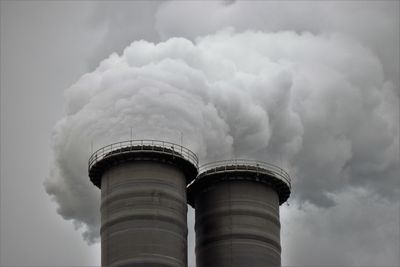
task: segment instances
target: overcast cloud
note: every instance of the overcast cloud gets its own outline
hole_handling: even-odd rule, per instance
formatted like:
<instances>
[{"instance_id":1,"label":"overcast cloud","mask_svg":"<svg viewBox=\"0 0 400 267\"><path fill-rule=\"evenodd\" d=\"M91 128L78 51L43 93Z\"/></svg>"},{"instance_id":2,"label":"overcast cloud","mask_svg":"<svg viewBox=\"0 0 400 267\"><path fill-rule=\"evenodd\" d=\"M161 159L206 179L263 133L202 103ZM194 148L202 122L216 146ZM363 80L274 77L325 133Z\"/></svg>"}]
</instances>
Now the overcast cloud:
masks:
<instances>
[{"instance_id":1,"label":"overcast cloud","mask_svg":"<svg viewBox=\"0 0 400 267\"><path fill-rule=\"evenodd\" d=\"M87 177L87 162L93 141L95 149L112 142L128 139L132 126L134 138L155 138L179 143L181 131L184 136L184 144L199 155L201 162L237 157L262 160L278 164L289 170L293 178L293 192L289 206L282 206L282 227L283 265L346 266L399 266L399 230L399 85L399 1L309 2L217 1L197 2L193 1L135 2L122 1L87 4L76 3L70 7L70 13L84 6L79 25L82 38L92 38L93 43L89 45L81 41L74 46L84 49L80 56L83 68L78 74L66 67L70 83L64 85L64 115L57 105L46 110L59 113L55 127L53 117L46 125L53 152L46 151L51 166L44 183L45 189L57 205L57 213L74 224L88 244L97 244L99 224L99 193ZM189 262L194 267L193 240L193 211L189 212ZM2 144L14 139L3 137L4 119L12 123L11 108L3 115L4 87L2 82ZM2 252L2 265L26 264L11 254L4 257ZM5 19L2 10L2 31L14 32L11 18ZM22 10L26 3L16 6L2 3L2 8ZM55 9L39 10L48 18ZM9 251L6 239L2 236L2 250ZM2 78L6 64L14 61L2 59ZM2 205L2 218L11 207ZM52 261L43 260L41 265L55 265ZM2 49L2 56L13 49ZM50 96L43 103L55 101ZM4 155L2 146L2 180ZM2 181L2 202L5 188ZM37 177L37 184L44 180ZM90 264L98 264L97 258ZM71 264L66 260L61 265Z\"/></svg>"}]
</instances>

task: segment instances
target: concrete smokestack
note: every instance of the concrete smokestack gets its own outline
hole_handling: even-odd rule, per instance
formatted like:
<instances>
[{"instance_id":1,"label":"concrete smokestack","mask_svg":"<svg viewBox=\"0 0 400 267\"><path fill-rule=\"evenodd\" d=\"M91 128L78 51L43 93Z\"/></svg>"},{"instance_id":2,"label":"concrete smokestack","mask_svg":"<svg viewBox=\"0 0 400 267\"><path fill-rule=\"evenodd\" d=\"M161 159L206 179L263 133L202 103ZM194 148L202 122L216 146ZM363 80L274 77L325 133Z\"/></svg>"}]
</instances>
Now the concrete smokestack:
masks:
<instances>
[{"instance_id":1,"label":"concrete smokestack","mask_svg":"<svg viewBox=\"0 0 400 267\"><path fill-rule=\"evenodd\" d=\"M92 182L101 189L101 258L102 266L122 267L133 266L176 267L187 267L187 218L186 187L197 175L198 160L195 154L182 146L166 142L149 140L141 140L116 143L102 148L94 153L89 160L89 176Z\"/></svg>"},{"instance_id":2,"label":"concrete smokestack","mask_svg":"<svg viewBox=\"0 0 400 267\"><path fill-rule=\"evenodd\" d=\"M264 267L281 266L280 226L279 215L279 205L285 202L290 194L290 179L288 174L278 167L260 162L240 160L233 160L208 164L201 167L199 176L188 187L188 203L195 208L196 254L197 267Z\"/></svg>"}]
</instances>

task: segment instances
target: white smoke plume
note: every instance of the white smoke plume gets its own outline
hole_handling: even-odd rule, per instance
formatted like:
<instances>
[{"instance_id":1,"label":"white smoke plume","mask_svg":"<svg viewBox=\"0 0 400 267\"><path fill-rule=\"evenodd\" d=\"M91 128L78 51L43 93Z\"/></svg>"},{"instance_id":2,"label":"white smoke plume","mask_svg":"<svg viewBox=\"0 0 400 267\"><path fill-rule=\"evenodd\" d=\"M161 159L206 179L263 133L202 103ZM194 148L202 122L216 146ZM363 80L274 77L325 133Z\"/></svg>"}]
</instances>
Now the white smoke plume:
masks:
<instances>
[{"instance_id":1,"label":"white smoke plume","mask_svg":"<svg viewBox=\"0 0 400 267\"><path fill-rule=\"evenodd\" d=\"M393 82L385 78L382 65L378 57L365 46L340 34L327 34L297 33L289 31L270 33L255 31L236 32L232 29L225 29L214 34L196 38L195 42L184 38L172 38L160 43L137 41L128 46L121 55L113 54L101 62L93 72L84 75L66 91L66 115L55 127L53 145L55 160L51 176L45 183L46 190L58 204L58 214L85 227L84 236L88 242L95 242L98 237L99 221L99 191L90 183L87 173L87 163L93 142L95 149L110 143L129 139L132 127L134 139L157 139L180 143L181 132L183 136L183 145L197 153L201 162L233 158L250 158L274 163L288 169L293 177L294 197L301 203L311 203L320 207L332 206L336 202L332 195L350 187L367 188L389 199L399 194L398 167L399 128L398 100Z\"/></svg>"}]
</instances>

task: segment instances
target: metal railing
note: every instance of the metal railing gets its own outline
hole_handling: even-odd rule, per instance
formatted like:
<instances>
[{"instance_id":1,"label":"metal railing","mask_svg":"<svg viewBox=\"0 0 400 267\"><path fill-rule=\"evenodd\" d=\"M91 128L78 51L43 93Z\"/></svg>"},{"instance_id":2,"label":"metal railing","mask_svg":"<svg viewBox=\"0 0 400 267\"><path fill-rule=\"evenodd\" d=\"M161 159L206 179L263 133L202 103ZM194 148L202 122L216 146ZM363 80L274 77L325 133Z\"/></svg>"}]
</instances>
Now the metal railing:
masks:
<instances>
[{"instance_id":1,"label":"metal railing","mask_svg":"<svg viewBox=\"0 0 400 267\"><path fill-rule=\"evenodd\" d=\"M128 141L124 141L111 144L101 148L94 152L89 159L88 164L88 170L90 170L93 165L105 158L114 155L126 153L130 153L133 151L137 152L140 151L148 152L155 151L155 152L167 154L184 158L190 162L198 169L198 159L194 152L180 145L168 142L156 140L130 140Z\"/></svg>"},{"instance_id":2,"label":"metal railing","mask_svg":"<svg viewBox=\"0 0 400 267\"><path fill-rule=\"evenodd\" d=\"M219 161L213 162L202 165L199 168L199 177L205 174L220 173L231 171L241 171L246 170L256 172L256 173L272 175L277 178L285 182L291 189L291 180L289 174L281 168L272 164L267 163L258 161L241 159L234 159L230 160Z\"/></svg>"}]
</instances>

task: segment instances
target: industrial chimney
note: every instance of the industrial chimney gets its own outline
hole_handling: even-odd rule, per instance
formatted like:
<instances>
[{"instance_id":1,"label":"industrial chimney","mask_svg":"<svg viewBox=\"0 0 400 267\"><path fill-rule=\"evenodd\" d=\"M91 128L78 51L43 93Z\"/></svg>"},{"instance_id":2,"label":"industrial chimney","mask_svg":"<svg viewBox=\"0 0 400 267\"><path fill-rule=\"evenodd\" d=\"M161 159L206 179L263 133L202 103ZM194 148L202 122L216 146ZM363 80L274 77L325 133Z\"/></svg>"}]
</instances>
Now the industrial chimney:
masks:
<instances>
[{"instance_id":1,"label":"industrial chimney","mask_svg":"<svg viewBox=\"0 0 400 267\"><path fill-rule=\"evenodd\" d=\"M280 168L263 162L240 160L232 160L207 164L202 166L198 177L188 187L188 202L195 210L196 254L197 267L264 267L281 266L280 226L279 215L279 205L285 202L289 197L291 188L289 175Z\"/></svg>"},{"instance_id":2,"label":"industrial chimney","mask_svg":"<svg viewBox=\"0 0 400 267\"><path fill-rule=\"evenodd\" d=\"M123 267L145 266L162 267L187 267L187 218L186 187L198 174L198 160L195 154L189 150L181 146L167 142L151 140L141 140L139 141L129 141L112 144L95 151L89 160L89 176L92 182L101 189L101 260L102 266Z\"/></svg>"}]
</instances>

